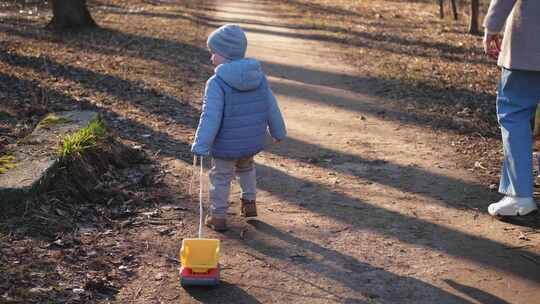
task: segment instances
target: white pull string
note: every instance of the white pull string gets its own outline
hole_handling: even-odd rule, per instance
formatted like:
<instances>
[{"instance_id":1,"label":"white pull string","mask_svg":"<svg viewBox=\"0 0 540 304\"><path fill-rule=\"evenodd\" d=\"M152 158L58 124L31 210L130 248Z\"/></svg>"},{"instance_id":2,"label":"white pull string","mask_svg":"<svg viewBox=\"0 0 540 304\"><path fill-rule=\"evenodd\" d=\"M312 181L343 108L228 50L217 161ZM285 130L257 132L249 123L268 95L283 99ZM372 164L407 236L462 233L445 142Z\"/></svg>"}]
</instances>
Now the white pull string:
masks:
<instances>
[{"instance_id":1,"label":"white pull string","mask_svg":"<svg viewBox=\"0 0 540 304\"><path fill-rule=\"evenodd\" d=\"M200 156L200 169L199 180L200 184L199 195L199 208L200 214L199 221L199 238L202 238L203 218L203 156Z\"/></svg>"},{"instance_id":2,"label":"white pull string","mask_svg":"<svg viewBox=\"0 0 540 304\"><path fill-rule=\"evenodd\" d=\"M197 157L195 154L193 157L193 163L191 169L191 178L189 186L189 194L191 203L194 203L193 193L193 189L195 178L197 166L196 164L197 162Z\"/></svg>"}]
</instances>

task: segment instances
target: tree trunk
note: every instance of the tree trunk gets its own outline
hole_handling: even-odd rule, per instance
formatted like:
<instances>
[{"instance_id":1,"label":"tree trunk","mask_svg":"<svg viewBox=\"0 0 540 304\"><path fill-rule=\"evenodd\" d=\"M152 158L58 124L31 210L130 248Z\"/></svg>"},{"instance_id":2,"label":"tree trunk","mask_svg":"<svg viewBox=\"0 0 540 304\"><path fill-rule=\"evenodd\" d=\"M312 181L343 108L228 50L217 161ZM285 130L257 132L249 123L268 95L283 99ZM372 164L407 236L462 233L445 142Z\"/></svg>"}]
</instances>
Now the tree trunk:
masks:
<instances>
[{"instance_id":1,"label":"tree trunk","mask_svg":"<svg viewBox=\"0 0 540 304\"><path fill-rule=\"evenodd\" d=\"M439 8L440 18L443 19L444 19L444 0L439 0Z\"/></svg>"},{"instance_id":2,"label":"tree trunk","mask_svg":"<svg viewBox=\"0 0 540 304\"><path fill-rule=\"evenodd\" d=\"M92 18L86 6L86 0L51 0L51 2L53 13L53 17L47 26L48 28L59 29L90 27L96 26L95 22Z\"/></svg>"},{"instance_id":3,"label":"tree trunk","mask_svg":"<svg viewBox=\"0 0 540 304\"><path fill-rule=\"evenodd\" d=\"M456 0L451 0L451 4L453 16L454 20L458 20L458 14L457 9Z\"/></svg>"},{"instance_id":4,"label":"tree trunk","mask_svg":"<svg viewBox=\"0 0 540 304\"><path fill-rule=\"evenodd\" d=\"M479 27L478 18L479 20L479 0L471 0L471 12L469 28L469 33L473 35L478 35L480 34Z\"/></svg>"}]
</instances>

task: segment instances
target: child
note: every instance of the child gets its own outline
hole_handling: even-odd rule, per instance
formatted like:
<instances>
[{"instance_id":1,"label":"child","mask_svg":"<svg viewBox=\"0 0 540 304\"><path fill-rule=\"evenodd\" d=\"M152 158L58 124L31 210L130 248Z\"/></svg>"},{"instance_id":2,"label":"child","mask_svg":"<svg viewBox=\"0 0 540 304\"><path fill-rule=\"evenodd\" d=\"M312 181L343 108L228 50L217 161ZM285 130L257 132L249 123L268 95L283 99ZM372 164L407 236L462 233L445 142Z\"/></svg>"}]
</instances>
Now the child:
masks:
<instances>
[{"instance_id":1,"label":"child","mask_svg":"<svg viewBox=\"0 0 540 304\"><path fill-rule=\"evenodd\" d=\"M217 231L227 230L226 219L231 180L237 173L241 186L241 214L245 217L257 217L256 204L256 175L253 157L264 148L267 129L276 142L286 137L286 128L276 100L258 61L254 59L244 58L247 46L247 39L243 30L237 25L228 24L217 29L208 37L207 44L212 54L211 61L215 67L215 73L206 83L202 112L191 151L197 155L213 157L213 166L209 173L211 211L205 220L206 225Z\"/></svg>"}]
</instances>

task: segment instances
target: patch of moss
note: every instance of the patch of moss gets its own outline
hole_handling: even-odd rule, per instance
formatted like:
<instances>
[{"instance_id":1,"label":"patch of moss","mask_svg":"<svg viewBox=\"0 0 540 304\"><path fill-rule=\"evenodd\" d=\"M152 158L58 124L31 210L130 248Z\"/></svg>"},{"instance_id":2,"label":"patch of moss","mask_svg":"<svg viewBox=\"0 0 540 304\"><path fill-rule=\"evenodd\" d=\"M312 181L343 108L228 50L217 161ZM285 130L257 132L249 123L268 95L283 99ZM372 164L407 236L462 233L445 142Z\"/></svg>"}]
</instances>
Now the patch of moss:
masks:
<instances>
[{"instance_id":1,"label":"patch of moss","mask_svg":"<svg viewBox=\"0 0 540 304\"><path fill-rule=\"evenodd\" d=\"M80 155L83 151L91 148L96 146L99 140L105 138L107 133L106 128L101 119L95 119L86 127L80 130L73 134L64 137L62 145L59 152L60 156L63 158L73 155Z\"/></svg>"},{"instance_id":2,"label":"patch of moss","mask_svg":"<svg viewBox=\"0 0 540 304\"><path fill-rule=\"evenodd\" d=\"M12 118L12 117L8 112L2 111L0 109L0 120L6 120Z\"/></svg>"},{"instance_id":3,"label":"patch of moss","mask_svg":"<svg viewBox=\"0 0 540 304\"><path fill-rule=\"evenodd\" d=\"M50 114L42 120L38 125L37 127L47 127L52 125L68 123L72 121L68 119L63 117L60 117L54 114Z\"/></svg>"},{"instance_id":4,"label":"patch of moss","mask_svg":"<svg viewBox=\"0 0 540 304\"><path fill-rule=\"evenodd\" d=\"M12 169L16 167L16 160L15 156L7 154L9 155L0 156L0 174L3 174Z\"/></svg>"},{"instance_id":5,"label":"patch of moss","mask_svg":"<svg viewBox=\"0 0 540 304\"><path fill-rule=\"evenodd\" d=\"M59 293L64 293L66 290L66 288L58 285L54 286L53 285L53 290Z\"/></svg>"}]
</instances>

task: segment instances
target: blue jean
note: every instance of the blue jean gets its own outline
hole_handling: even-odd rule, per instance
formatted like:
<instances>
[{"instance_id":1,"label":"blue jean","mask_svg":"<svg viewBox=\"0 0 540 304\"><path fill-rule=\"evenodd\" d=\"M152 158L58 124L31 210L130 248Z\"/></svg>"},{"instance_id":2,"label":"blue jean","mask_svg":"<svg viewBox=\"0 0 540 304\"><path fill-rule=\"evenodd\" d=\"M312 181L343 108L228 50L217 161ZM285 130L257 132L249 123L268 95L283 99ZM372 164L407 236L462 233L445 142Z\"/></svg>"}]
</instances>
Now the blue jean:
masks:
<instances>
[{"instance_id":1,"label":"blue jean","mask_svg":"<svg viewBox=\"0 0 540 304\"><path fill-rule=\"evenodd\" d=\"M229 198L231 182L235 175L238 177L241 188L241 199L256 201L256 172L253 157L248 157L237 160L226 160L215 158L213 158L213 166L209 173L210 187L209 192L211 207L211 212L213 216L222 218L226 216L229 205Z\"/></svg>"},{"instance_id":2,"label":"blue jean","mask_svg":"<svg viewBox=\"0 0 540 304\"><path fill-rule=\"evenodd\" d=\"M540 100L540 72L530 71L509 70L503 68L497 96L497 117L501 129L504 157L499 190L500 193L511 196L524 197L532 197L533 193L533 177L532 146L533 142L531 124L531 119L535 114L537 106Z\"/></svg>"}]
</instances>

